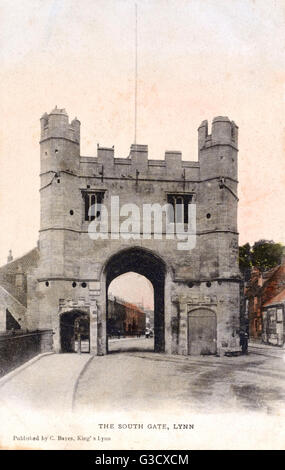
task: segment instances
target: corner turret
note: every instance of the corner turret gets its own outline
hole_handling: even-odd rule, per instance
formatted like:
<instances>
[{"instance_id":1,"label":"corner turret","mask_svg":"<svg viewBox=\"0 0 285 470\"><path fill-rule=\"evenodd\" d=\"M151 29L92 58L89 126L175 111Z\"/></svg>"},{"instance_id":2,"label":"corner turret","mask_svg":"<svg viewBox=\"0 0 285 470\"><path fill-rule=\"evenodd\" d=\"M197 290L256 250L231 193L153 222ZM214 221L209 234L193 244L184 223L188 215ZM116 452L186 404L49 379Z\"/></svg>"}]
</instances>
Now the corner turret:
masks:
<instances>
[{"instance_id":1,"label":"corner turret","mask_svg":"<svg viewBox=\"0 0 285 470\"><path fill-rule=\"evenodd\" d=\"M201 233L207 233L212 248L212 253L216 253L217 259L212 261L213 266L217 266L218 271L214 274L220 277L235 277L239 273L237 252L238 242L237 220L238 198L238 147L238 126L227 117L219 116L213 119L211 133L208 132L208 121L203 121L198 130L199 161L200 167L200 180L197 213L197 230ZM207 254L201 253L201 263L205 268L205 276L208 276L209 266L207 259Z\"/></svg>"},{"instance_id":2,"label":"corner turret","mask_svg":"<svg viewBox=\"0 0 285 470\"><path fill-rule=\"evenodd\" d=\"M69 124L69 119L65 109L61 109L56 106L49 114L44 113L40 120L41 124L41 138L40 142L41 146L41 174L50 171L57 172L61 170L75 172L79 169L80 149L80 121L76 118Z\"/></svg>"},{"instance_id":3,"label":"corner turret","mask_svg":"<svg viewBox=\"0 0 285 470\"><path fill-rule=\"evenodd\" d=\"M230 121L229 117L218 116L213 119L212 124L212 133L208 134L208 120L202 122L198 129L198 150L200 166L200 175L202 179L217 177L230 177L236 180L237 178L238 127L234 121Z\"/></svg>"},{"instance_id":4,"label":"corner turret","mask_svg":"<svg viewBox=\"0 0 285 470\"><path fill-rule=\"evenodd\" d=\"M209 147L215 145L230 145L237 149L238 143L238 126L226 116L218 116L213 119L212 124L212 134L208 134L208 121L204 120L201 124L198 129L198 146L199 152L205 147Z\"/></svg>"},{"instance_id":5,"label":"corner turret","mask_svg":"<svg viewBox=\"0 0 285 470\"><path fill-rule=\"evenodd\" d=\"M47 139L52 138L64 138L75 142L80 143L80 122L76 117L70 124L65 108L61 109L56 106L51 112L50 114L44 113L40 120L41 122L41 142Z\"/></svg>"},{"instance_id":6,"label":"corner turret","mask_svg":"<svg viewBox=\"0 0 285 470\"><path fill-rule=\"evenodd\" d=\"M78 237L77 232L81 228L82 218L81 209L82 199L78 197L80 158L80 121L75 117L70 123L66 109L55 107L49 114L44 113L40 120L41 124L41 139L40 143L41 155L40 193L41 203L40 245L41 249L41 267L47 277L63 275L65 268L63 258L64 246L70 242L70 230L74 239ZM50 250L58 254L57 263L50 263Z\"/></svg>"}]
</instances>

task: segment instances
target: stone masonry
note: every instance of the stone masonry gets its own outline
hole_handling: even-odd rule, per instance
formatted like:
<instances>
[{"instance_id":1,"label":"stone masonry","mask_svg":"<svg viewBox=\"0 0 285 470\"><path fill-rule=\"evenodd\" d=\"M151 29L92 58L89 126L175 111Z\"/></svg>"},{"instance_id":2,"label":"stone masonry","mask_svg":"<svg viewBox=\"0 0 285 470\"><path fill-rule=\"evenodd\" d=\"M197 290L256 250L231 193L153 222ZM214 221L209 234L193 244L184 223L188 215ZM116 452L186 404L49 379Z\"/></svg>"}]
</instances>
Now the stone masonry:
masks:
<instances>
[{"instance_id":1,"label":"stone masonry","mask_svg":"<svg viewBox=\"0 0 285 470\"><path fill-rule=\"evenodd\" d=\"M38 266L28 278L27 322L34 328L54 330L54 351L61 352L61 317L64 313L77 311L90 317L90 347L93 354L103 355L108 352L106 331L108 286L113 279L124 272L133 271L146 276L153 284L155 301L154 326L156 351L177 354L222 354L239 350L239 284L237 214L237 154L238 127L226 117L214 117L210 135L207 121L203 121L198 130L198 161L183 161L180 151L167 151L163 160L148 160L148 146L132 144L128 158L114 158L114 148L97 147L97 157L80 156L80 122L76 119L70 122L64 109L55 108L50 114L44 114L41 119L41 188L41 222L39 240L40 259ZM86 199L99 196L109 211L111 196L120 196L120 205L133 202L142 210L142 204L165 204L173 195L196 205L196 222L197 236L194 248L187 250L177 250L177 239L157 238L153 229L148 239L142 238L142 226L134 239L123 239L118 232L116 239L111 239L108 230L102 238L95 240L90 238L88 231L90 220L86 220Z\"/></svg>"}]
</instances>

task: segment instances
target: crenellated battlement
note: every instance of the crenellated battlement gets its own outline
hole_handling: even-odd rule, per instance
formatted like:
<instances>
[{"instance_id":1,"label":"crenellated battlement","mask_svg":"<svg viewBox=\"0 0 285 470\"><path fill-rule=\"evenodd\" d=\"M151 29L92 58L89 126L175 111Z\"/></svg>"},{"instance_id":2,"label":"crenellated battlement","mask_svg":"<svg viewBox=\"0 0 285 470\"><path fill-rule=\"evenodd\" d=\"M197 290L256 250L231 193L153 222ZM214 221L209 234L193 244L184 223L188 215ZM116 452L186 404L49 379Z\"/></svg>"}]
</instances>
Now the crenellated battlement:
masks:
<instances>
[{"instance_id":1,"label":"crenellated battlement","mask_svg":"<svg viewBox=\"0 0 285 470\"><path fill-rule=\"evenodd\" d=\"M196 181L200 179L214 177L218 175L235 177L237 171L236 164L236 156L231 152L237 150L238 136L238 126L227 117L219 116L213 119L210 134L207 120L203 121L198 130L199 161L183 160L181 150L165 150L164 159L157 160L149 158L148 145L132 144L128 155L124 158L115 157L115 147L105 147L97 144L97 157L80 157L80 121L76 118L69 122L69 118L65 109L56 107L49 114L45 113L41 118L41 127L42 159L41 172L54 171L65 169L81 176L95 176L123 178L142 178L150 176L168 180L172 178L183 181L190 180ZM227 151L224 147L222 153L217 156L216 152L220 152L219 146L227 146Z\"/></svg>"},{"instance_id":2,"label":"crenellated battlement","mask_svg":"<svg viewBox=\"0 0 285 470\"><path fill-rule=\"evenodd\" d=\"M174 177L182 180L190 177L197 180L199 176L199 161L194 161L182 160L182 152L166 150L164 159L148 159L148 145L132 144L128 156L124 158L115 157L115 151L114 147L109 148L105 147L97 146L97 157L89 157L81 156L80 161L81 175L93 174L103 170L105 176L113 176L126 178L130 175L137 178L139 173L140 177L150 175L163 178L166 177L170 178Z\"/></svg>"},{"instance_id":3,"label":"crenellated battlement","mask_svg":"<svg viewBox=\"0 0 285 470\"><path fill-rule=\"evenodd\" d=\"M181 151L172 150L174 151L166 150L165 152L165 156L164 160L152 159L148 159L148 145L132 144L130 148L130 152L128 156L124 158L115 157L115 151L114 147L103 147L97 146L97 157L81 157L81 160L86 161L93 159L93 161L99 162L103 162L107 160L113 160L114 164L124 163L127 165L131 165L135 163L144 161L146 162L148 166L178 166L183 167L184 165L188 166L192 164L195 166L199 166L199 163L194 161L193 162L182 160L182 155Z\"/></svg>"},{"instance_id":4,"label":"crenellated battlement","mask_svg":"<svg viewBox=\"0 0 285 470\"><path fill-rule=\"evenodd\" d=\"M238 127L234 121L230 121L229 117L218 116L213 119L212 124L212 132L213 133L209 134L208 125L208 121L204 120L201 124L198 129L198 150L216 145L230 145L237 149L238 143Z\"/></svg>"},{"instance_id":5,"label":"crenellated battlement","mask_svg":"<svg viewBox=\"0 0 285 470\"><path fill-rule=\"evenodd\" d=\"M114 165L120 165L131 166L132 162L131 158L127 157L115 157L114 155L113 160ZM92 156L81 156L80 159L80 163L83 164L88 163L93 164L91 163L97 164L102 161L102 157L100 160L97 155L96 157ZM157 159L148 159L148 167L166 167L166 161L164 158L163 160ZM197 161L195 161L181 160L181 168L199 168L201 164Z\"/></svg>"},{"instance_id":6,"label":"crenellated battlement","mask_svg":"<svg viewBox=\"0 0 285 470\"><path fill-rule=\"evenodd\" d=\"M65 109L63 108L61 109L56 106L50 114L44 113L40 120L41 122L41 142L48 139L53 138L62 138L73 141L73 142L80 143L80 121L76 118L69 123L69 119Z\"/></svg>"}]
</instances>

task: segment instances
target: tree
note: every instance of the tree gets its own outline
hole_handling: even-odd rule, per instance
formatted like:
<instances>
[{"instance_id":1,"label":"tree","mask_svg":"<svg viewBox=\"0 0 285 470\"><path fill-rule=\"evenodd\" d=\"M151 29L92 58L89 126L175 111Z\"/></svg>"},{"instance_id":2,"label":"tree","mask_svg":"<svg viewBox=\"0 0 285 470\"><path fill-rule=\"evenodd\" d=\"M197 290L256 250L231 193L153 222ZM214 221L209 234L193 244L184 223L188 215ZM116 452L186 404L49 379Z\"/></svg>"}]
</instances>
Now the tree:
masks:
<instances>
[{"instance_id":1,"label":"tree","mask_svg":"<svg viewBox=\"0 0 285 470\"><path fill-rule=\"evenodd\" d=\"M253 266L259 269L263 272L276 266L281 264L281 260L284 249L283 245L280 243L276 243L271 240L264 240L262 239L258 241L251 247L249 243L247 243L239 248L239 267L245 278L247 280L250 275L250 271Z\"/></svg>"},{"instance_id":2,"label":"tree","mask_svg":"<svg viewBox=\"0 0 285 470\"><path fill-rule=\"evenodd\" d=\"M246 244L240 247L239 248L239 267L246 280L250 277L250 275L252 264L251 257L252 259L251 247L249 243L246 243Z\"/></svg>"},{"instance_id":3,"label":"tree","mask_svg":"<svg viewBox=\"0 0 285 470\"><path fill-rule=\"evenodd\" d=\"M271 240L260 240L255 242L252 248L252 264L258 268L262 271L265 271L274 267L281 264L281 260L283 252L283 247L281 243L276 243Z\"/></svg>"}]
</instances>

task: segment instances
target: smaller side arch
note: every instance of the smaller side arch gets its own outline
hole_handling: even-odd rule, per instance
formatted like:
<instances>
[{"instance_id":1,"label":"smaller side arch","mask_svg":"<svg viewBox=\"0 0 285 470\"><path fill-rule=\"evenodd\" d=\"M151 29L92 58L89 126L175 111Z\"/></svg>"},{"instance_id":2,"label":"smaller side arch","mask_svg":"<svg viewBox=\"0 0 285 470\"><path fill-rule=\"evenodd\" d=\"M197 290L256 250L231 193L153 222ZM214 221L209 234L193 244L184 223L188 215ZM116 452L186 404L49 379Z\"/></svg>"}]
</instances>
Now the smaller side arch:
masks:
<instances>
[{"instance_id":1,"label":"smaller side arch","mask_svg":"<svg viewBox=\"0 0 285 470\"><path fill-rule=\"evenodd\" d=\"M71 352L82 351L82 342L84 342L84 352L90 352L90 314L83 310L71 309L73 310L66 310L60 313L59 321L60 329L60 348L61 352Z\"/></svg>"},{"instance_id":2,"label":"smaller side arch","mask_svg":"<svg viewBox=\"0 0 285 470\"><path fill-rule=\"evenodd\" d=\"M202 307L195 307L189 310L188 311L188 315L196 316L200 316L201 314L201 313L205 315L208 313L209 316L214 315L212 316L216 316L216 312L212 309L208 307L200 306Z\"/></svg>"}]
</instances>

